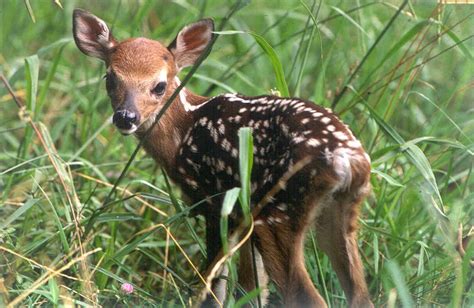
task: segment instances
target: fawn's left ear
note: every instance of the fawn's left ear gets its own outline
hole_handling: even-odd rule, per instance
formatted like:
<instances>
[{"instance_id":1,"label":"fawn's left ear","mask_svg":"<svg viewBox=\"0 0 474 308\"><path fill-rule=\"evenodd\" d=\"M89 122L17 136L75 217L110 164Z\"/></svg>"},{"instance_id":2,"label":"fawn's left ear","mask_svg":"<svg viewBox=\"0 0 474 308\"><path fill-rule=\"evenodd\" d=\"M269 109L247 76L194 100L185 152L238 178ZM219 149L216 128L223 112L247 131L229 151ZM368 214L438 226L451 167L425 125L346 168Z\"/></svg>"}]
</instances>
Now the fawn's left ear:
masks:
<instances>
[{"instance_id":1,"label":"fawn's left ear","mask_svg":"<svg viewBox=\"0 0 474 308\"><path fill-rule=\"evenodd\" d=\"M206 48L212 39L212 32L214 29L214 22L210 19L204 19L186 26L180 31L175 39L168 47L168 48L174 56L178 71L185 67L193 65L195 62Z\"/></svg>"},{"instance_id":2,"label":"fawn's left ear","mask_svg":"<svg viewBox=\"0 0 474 308\"><path fill-rule=\"evenodd\" d=\"M92 14L82 9L75 9L73 13L73 35L77 46L82 52L89 56L98 58L107 61L108 55L112 48L117 45L117 41L113 37L108 27L104 21Z\"/></svg>"}]
</instances>

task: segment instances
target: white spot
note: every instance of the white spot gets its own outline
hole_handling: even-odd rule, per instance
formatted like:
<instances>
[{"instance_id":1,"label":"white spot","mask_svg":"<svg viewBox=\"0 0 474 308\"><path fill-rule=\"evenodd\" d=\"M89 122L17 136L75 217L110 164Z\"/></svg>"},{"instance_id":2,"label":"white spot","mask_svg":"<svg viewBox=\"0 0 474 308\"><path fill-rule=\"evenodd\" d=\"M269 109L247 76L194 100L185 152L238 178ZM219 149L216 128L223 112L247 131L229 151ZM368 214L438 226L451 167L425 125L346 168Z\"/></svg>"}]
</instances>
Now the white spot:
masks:
<instances>
[{"instance_id":1,"label":"white spot","mask_svg":"<svg viewBox=\"0 0 474 308\"><path fill-rule=\"evenodd\" d=\"M225 133L225 128L224 124L220 124L218 128L220 134L224 135Z\"/></svg>"},{"instance_id":2,"label":"white spot","mask_svg":"<svg viewBox=\"0 0 474 308\"><path fill-rule=\"evenodd\" d=\"M351 140L347 142L347 144L349 147L356 148L360 148L361 146L361 144L359 140Z\"/></svg>"},{"instance_id":3,"label":"white spot","mask_svg":"<svg viewBox=\"0 0 474 308\"><path fill-rule=\"evenodd\" d=\"M190 148L190 151L194 153L197 153L198 151L198 149L196 145L192 145Z\"/></svg>"},{"instance_id":4,"label":"white spot","mask_svg":"<svg viewBox=\"0 0 474 308\"><path fill-rule=\"evenodd\" d=\"M333 125L329 125L326 127L328 131L333 132L336 130L335 126Z\"/></svg>"},{"instance_id":5,"label":"white spot","mask_svg":"<svg viewBox=\"0 0 474 308\"><path fill-rule=\"evenodd\" d=\"M271 216L267 218L267 223L268 225L272 225L274 222L273 216L272 218Z\"/></svg>"},{"instance_id":6,"label":"white spot","mask_svg":"<svg viewBox=\"0 0 474 308\"><path fill-rule=\"evenodd\" d=\"M336 131L338 132L334 132L333 135L336 138L342 141L348 140L348 139L347 135L340 131Z\"/></svg>"},{"instance_id":7,"label":"white spot","mask_svg":"<svg viewBox=\"0 0 474 308\"><path fill-rule=\"evenodd\" d=\"M298 144L306 140L307 139L302 136L296 136L293 140L294 143L297 144Z\"/></svg>"},{"instance_id":8,"label":"white spot","mask_svg":"<svg viewBox=\"0 0 474 308\"><path fill-rule=\"evenodd\" d=\"M186 144L189 146L193 143L193 138L194 137L190 136L189 137L187 140Z\"/></svg>"},{"instance_id":9,"label":"white spot","mask_svg":"<svg viewBox=\"0 0 474 308\"><path fill-rule=\"evenodd\" d=\"M324 118L320 118L322 119L320 120L323 124L327 124L331 122L331 119L328 117L322 117Z\"/></svg>"},{"instance_id":10,"label":"white spot","mask_svg":"<svg viewBox=\"0 0 474 308\"><path fill-rule=\"evenodd\" d=\"M277 207L279 210L284 212L287 211L288 207L287 204L283 203L279 203L277 206Z\"/></svg>"},{"instance_id":11,"label":"white spot","mask_svg":"<svg viewBox=\"0 0 474 308\"><path fill-rule=\"evenodd\" d=\"M247 111L247 108L240 108L239 111L239 113L243 113Z\"/></svg>"},{"instance_id":12,"label":"white spot","mask_svg":"<svg viewBox=\"0 0 474 308\"><path fill-rule=\"evenodd\" d=\"M235 148L234 147L231 151L231 156L235 158L238 157L238 150Z\"/></svg>"},{"instance_id":13,"label":"white spot","mask_svg":"<svg viewBox=\"0 0 474 308\"><path fill-rule=\"evenodd\" d=\"M232 146L230 142L229 142L225 137L222 141L221 145L224 150L228 152L231 150Z\"/></svg>"},{"instance_id":14,"label":"white spot","mask_svg":"<svg viewBox=\"0 0 474 308\"><path fill-rule=\"evenodd\" d=\"M322 116L324 114L319 112L315 112L311 115L315 118L317 118Z\"/></svg>"},{"instance_id":15,"label":"white spot","mask_svg":"<svg viewBox=\"0 0 474 308\"><path fill-rule=\"evenodd\" d=\"M306 118L302 120L301 122L302 124L306 124L311 120L309 118Z\"/></svg>"},{"instance_id":16,"label":"white spot","mask_svg":"<svg viewBox=\"0 0 474 308\"><path fill-rule=\"evenodd\" d=\"M322 143L319 140L312 138L308 140L307 143L309 145L313 147L316 147L320 145Z\"/></svg>"},{"instance_id":17,"label":"white spot","mask_svg":"<svg viewBox=\"0 0 474 308\"><path fill-rule=\"evenodd\" d=\"M186 177L185 182L189 185L194 189L196 189L198 185L197 186L197 182L191 179L187 178Z\"/></svg>"},{"instance_id":18,"label":"white spot","mask_svg":"<svg viewBox=\"0 0 474 308\"><path fill-rule=\"evenodd\" d=\"M218 138L218 134L217 130L214 127L210 127L209 130L210 130L210 134L213 139L214 143L216 143L217 144L219 139ZM209 128L209 125L208 126Z\"/></svg>"}]
</instances>

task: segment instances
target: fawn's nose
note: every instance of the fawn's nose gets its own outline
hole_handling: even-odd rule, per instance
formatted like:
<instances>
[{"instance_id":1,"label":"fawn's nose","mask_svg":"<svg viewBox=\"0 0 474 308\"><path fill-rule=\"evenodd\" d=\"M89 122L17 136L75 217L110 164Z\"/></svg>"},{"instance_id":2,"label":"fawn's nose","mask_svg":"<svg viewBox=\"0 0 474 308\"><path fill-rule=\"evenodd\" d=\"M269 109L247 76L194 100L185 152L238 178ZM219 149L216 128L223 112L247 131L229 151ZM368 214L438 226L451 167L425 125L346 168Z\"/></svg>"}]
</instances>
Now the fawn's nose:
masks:
<instances>
[{"instance_id":1,"label":"fawn's nose","mask_svg":"<svg viewBox=\"0 0 474 308\"><path fill-rule=\"evenodd\" d=\"M114 114L113 119L113 123L121 130L130 130L135 127L138 122L139 119L138 114L132 111L123 109L125 110L117 110Z\"/></svg>"}]
</instances>

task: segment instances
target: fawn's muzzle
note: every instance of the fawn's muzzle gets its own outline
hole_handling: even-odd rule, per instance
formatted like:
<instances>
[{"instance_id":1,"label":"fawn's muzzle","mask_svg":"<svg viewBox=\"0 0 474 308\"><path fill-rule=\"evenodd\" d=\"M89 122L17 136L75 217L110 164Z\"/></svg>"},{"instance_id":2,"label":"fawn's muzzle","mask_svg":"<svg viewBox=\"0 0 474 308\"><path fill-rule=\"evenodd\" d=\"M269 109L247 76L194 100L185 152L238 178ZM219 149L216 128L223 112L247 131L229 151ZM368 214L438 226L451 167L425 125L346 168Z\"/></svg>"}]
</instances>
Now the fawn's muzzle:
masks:
<instances>
[{"instance_id":1,"label":"fawn's muzzle","mask_svg":"<svg viewBox=\"0 0 474 308\"><path fill-rule=\"evenodd\" d=\"M119 129L122 134L130 134L134 132L137 128L137 123L139 122L139 118L138 114L132 111L126 110L118 110L114 113L113 118L113 122L118 129Z\"/></svg>"}]
</instances>

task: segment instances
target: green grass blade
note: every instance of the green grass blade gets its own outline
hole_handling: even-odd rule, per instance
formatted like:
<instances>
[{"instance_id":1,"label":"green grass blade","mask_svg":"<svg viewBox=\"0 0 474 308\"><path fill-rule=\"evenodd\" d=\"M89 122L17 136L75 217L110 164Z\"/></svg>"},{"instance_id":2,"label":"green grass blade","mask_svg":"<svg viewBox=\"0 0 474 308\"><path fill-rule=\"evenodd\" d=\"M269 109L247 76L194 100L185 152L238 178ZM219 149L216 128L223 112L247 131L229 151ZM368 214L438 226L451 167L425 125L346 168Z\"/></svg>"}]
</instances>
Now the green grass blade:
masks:
<instances>
[{"instance_id":1,"label":"green grass blade","mask_svg":"<svg viewBox=\"0 0 474 308\"><path fill-rule=\"evenodd\" d=\"M404 152L407 157L418 170L429 185L429 186L436 197L436 201L433 205L437 213L441 215L443 218L447 218L444 212L443 205L443 201L440 194L436 180L429 162L422 150L417 146L413 144L405 142L405 140L386 122L382 119L372 107L365 103L364 104L369 111L372 117L381 128L385 135L400 145L400 149Z\"/></svg>"},{"instance_id":2,"label":"green grass blade","mask_svg":"<svg viewBox=\"0 0 474 308\"><path fill-rule=\"evenodd\" d=\"M392 279L398 292L403 307L408 308L415 307L415 304L409 292L408 286L406 284L401 271L399 267L394 261L388 260L386 263L386 268Z\"/></svg>"},{"instance_id":3,"label":"green grass blade","mask_svg":"<svg viewBox=\"0 0 474 308\"><path fill-rule=\"evenodd\" d=\"M20 217L39 201L39 199L29 199L21 206L0 224L0 230L4 229Z\"/></svg>"},{"instance_id":4,"label":"green grass blade","mask_svg":"<svg viewBox=\"0 0 474 308\"><path fill-rule=\"evenodd\" d=\"M228 236L227 238L228 232L228 217L232 211L237 200L239 196L241 189L237 187L226 192L221 210L220 229L221 242L222 242L224 254L228 252Z\"/></svg>"},{"instance_id":5,"label":"green grass blade","mask_svg":"<svg viewBox=\"0 0 474 308\"><path fill-rule=\"evenodd\" d=\"M249 223L250 215L251 177L253 161L253 144L252 129L248 127L244 127L239 129L239 165L241 185L240 195L239 198L242 209L244 215L244 219Z\"/></svg>"},{"instance_id":6,"label":"green grass blade","mask_svg":"<svg viewBox=\"0 0 474 308\"><path fill-rule=\"evenodd\" d=\"M26 83L27 97L27 107L30 112L36 117L36 100L38 88L39 64L39 59L37 55L33 55L25 59L25 72L27 84Z\"/></svg>"},{"instance_id":7,"label":"green grass blade","mask_svg":"<svg viewBox=\"0 0 474 308\"><path fill-rule=\"evenodd\" d=\"M368 33L362 28L362 26L357 23L354 19L339 8L334 6L328 6L334 10L346 19L352 24L366 36L369 37Z\"/></svg>"},{"instance_id":8,"label":"green grass blade","mask_svg":"<svg viewBox=\"0 0 474 308\"><path fill-rule=\"evenodd\" d=\"M251 32L249 34L253 36L256 41L265 53L271 62L274 72L276 80L278 90L283 97L289 97L290 95L286 81L285 76L281 62L275 51L267 41L261 36L255 33Z\"/></svg>"}]
</instances>

